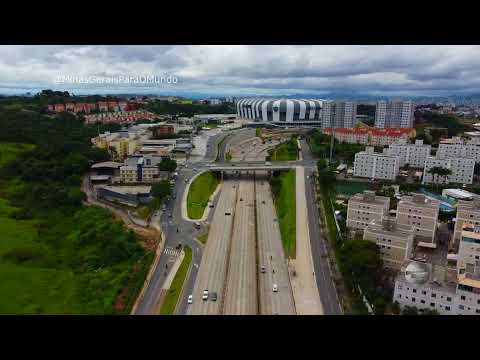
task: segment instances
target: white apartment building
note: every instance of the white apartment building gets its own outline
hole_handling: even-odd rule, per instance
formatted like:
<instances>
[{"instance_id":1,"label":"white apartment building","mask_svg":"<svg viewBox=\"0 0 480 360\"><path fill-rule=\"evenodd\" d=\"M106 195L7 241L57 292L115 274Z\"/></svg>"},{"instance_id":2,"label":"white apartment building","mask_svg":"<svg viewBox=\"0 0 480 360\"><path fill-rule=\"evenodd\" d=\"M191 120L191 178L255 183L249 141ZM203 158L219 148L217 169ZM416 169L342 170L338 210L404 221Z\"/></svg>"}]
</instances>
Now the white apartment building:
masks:
<instances>
[{"instance_id":1,"label":"white apartment building","mask_svg":"<svg viewBox=\"0 0 480 360\"><path fill-rule=\"evenodd\" d=\"M347 227L354 231L364 230L371 221L380 221L388 214L390 206L390 198L376 195L374 191L365 191L362 193L358 193L349 198L348 204L347 217L346 223Z\"/></svg>"},{"instance_id":2,"label":"white apartment building","mask_svg":"<svg viewBox=\"0 0 480 360\"><path fill-rule=\"evenodd\" d=\"M394 101L380 101L377 103L375 117L375 128L413 128L414 112L414 103L410 101L392 100Z\"/></svg>"},{"instance_id":3,"label":"white apartment building","mask_svg":"<svg viewBox=\"0 0 480 360\"><path fill-rule=\"evenodd\" d=\"M347 101L324 101L322 105L322 128L354 128L357 123L357 105L355 102Z\"/></svg>"},{"instance_id":4,"label":"white apartment building","mask_svg":"<svg viewBox=\"0 0 480 360\"><path fill-rule=\"evenodd\" d=\"M471 184L473 181L473 177L475 162L475 160L471 158L443 158L438 155L435 157L429 155L426 159L423 176L423 183L435 183L446 184L450 183ZM449 169L452 174L445 177L429 173L429 170L435 167L439 167Z\"/></svg>"},{"instance_id":5,"label":"white apartment building","mask_svg":"<svg viewBox=\"0 0 480 360\"><path fill-rule=\"evenodd\" d=\"M407 306L415 306L420 309L436 309L440 314L463 315L480 315L480 227L470 227L466 224L462 230L456 268L412 262L397 276L394 293L394 301L398 301L401 307Z\"/></svg>"},{"instance_id":6,"label":"white apartment building","mask_svg":"<svg viewBox=\"0 0 480 360\"><path fill-rule=\"evenodd\" d=\"M423 140L416 140L414 144L393 144L389 146L388 154L395 156L399 156L400 160L400 168L407 164L411 167L416 168L424 168L427 156L430 156L431 152L431 145L423 144Z\"/></svg>"},{"instance_id":7,"label":"white apartment building","mask_svg":"<svg viewBox=\"0 0 480 360\"><path fill-rule=\"evenodd\" d=\"M415 238L419 241L418 245L421 246L433 247L434 243L440 204L439 200L428 198L423 194L414 194L411 196L402 196L402 197L397 206L396 220L398 224L412 226L414 232Z\"/></svg>"},{"instance_id":8,"label":"white apartment building","mask_svg":"<svg viewBox=\"0 0 480 360\"><path fill-rule=\"evenodd\" d=\"M355 153L354 170L354 176L374 179L395 180L399 172L400 162L399 156L394 156L383 153L375 153L373 147L367 147L364 152Z\"/></svg>"},{"instance_id":9,"label":"white apartment building","mask_svg":"<svg viewBox=\"0 0 480 360\"><path fill-rule=\"evenodd\" d=\"M455 225L453 238L453 242L456 246L460 240L463 227L466 224L473 226L480 225L480 198L476 197L471 201L459 200L457 204L457 211L455 221Z\"/></svg>"},{"instance_id":10,"label":"white apartment building","mask_svg":"<svg viewBox=\"0 0 480 360\"><path fill-rule=\"evenodd\" d=\"M437 155L442 157L449 158L471 158L475 160L475 162L480 162L480 146L472 144L458 143L448 143L442 142L444 143L440 143L437 151Z\"/></svg>"},{"instance_id":11,"label":"white apartment building","mask_svg":"<svg viewBox=\"0 0 480 360\"><path fill-rule=\"evenodd\" d=\"M123 183L150 183L158 181L162 179L161 172L158 167L158 165L161 161L162 158L160 156L148 155L142 156L136 156L129 158L125 161L125 165L120 167L120 181Z\"/></svg>"},{"instance_id":12,"label":"white apartment building","mask_svg":"<svg viewBox=\"0 0 480 360\"><path fill-rule=\"evenodd\" d=\"M413 248L414 233L412 226L406 225L398 224L395 219L386 216L379 221L375 220L369 223L365 229L363 239L370 241L375 242L379 248L384 265L384 267L392 269L400 269L405 262L410 258Z\"/></svg>"}]
</instances>

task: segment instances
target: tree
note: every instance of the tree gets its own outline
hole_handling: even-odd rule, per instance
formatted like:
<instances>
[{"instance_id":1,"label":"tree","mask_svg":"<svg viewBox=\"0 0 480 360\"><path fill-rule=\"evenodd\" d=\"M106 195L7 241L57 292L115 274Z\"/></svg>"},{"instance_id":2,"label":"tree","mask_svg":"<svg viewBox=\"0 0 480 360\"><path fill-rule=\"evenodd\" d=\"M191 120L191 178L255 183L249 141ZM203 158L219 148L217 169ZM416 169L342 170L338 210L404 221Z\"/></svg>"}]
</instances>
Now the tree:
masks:
<instances>
[{"instance_id":1,"label":"tree","mask_svg":"<svg viewBox=\"0 0 480 360\"><path fill-rule=\"evenodd\" d=\"M163 158L161 162L158 165L159 170L162 171L174 172L175 171L177 167L177 163L175 160L168 158Z\"/></svg>"},{"instance_id":2,"label":"tree","mask_svg":"<svg viewBox=\"0 0 480 360\"><path fill-rule=\"evenodd\" d=\"M414 306L405 306L402 311L402 315L418 315L418 309Z\"/></svg>"},{"instance_id":3,"label":"tree","mask_svg":"<svg viewBox=\"0 0 480 360\"><path fill-rule=\"evenodd\" d=\"M392 305L391 309L393 314L398 315L399 315L401 311L400 306L398 302L399 301L395 301Z\"/></svg>"},{"instance_id":4,"label":"tree","mask_svg":"<svg viewBox=\"0 0 480 360\"><path fill-rule=\"evenodd\" d=\"M435 175L437 175L437 177L441 177L444 181L445 182L447 181L447 177L452 174L452 171L449 169L437 166L430 168L427 172L432 175L435 181Z\"/></svg>"},{"instance_id":5,"label":"tree","mask_svg":"<svg viewBox=\"0 0 480 360\"><path fill-rule=\"evenodd\" d=\"M152 185L152 196L161 201L163 199L171 194L171 190L170 185L168 181L161 181Z\"/></svg>"},{"instance_id":6,"label":"tree","mask_svg":"<svg viewBox=\"0 0 480 360\"><path fill-rule=\"evenodd\" d=\"M423 309L423 311L420 311L420 315L440 315L438 311L434 309Z\"/></svg>"}]
</instances>

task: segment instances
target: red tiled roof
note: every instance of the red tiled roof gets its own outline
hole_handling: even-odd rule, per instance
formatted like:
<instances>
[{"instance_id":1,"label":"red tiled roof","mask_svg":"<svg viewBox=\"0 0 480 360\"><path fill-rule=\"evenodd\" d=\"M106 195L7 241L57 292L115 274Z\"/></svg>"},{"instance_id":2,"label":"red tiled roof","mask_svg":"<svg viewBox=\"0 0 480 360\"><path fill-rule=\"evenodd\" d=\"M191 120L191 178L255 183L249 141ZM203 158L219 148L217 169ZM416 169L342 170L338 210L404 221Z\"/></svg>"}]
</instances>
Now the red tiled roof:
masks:
<instances>
[{"instance_id":1,"label":"red tiled roof","mask_svg":"<svg viewBox=\"0 0 480 360\"><path fill-rule=\"evenodd\" d=\"M415 129L411 128L336 128L334 133L346 134L361 135L370 134L374 136L383 136L398 137L404 135L408 135ZM323 131L327 133L332 133L332 128L327 128Z\"/></svg>"}]
</instances>

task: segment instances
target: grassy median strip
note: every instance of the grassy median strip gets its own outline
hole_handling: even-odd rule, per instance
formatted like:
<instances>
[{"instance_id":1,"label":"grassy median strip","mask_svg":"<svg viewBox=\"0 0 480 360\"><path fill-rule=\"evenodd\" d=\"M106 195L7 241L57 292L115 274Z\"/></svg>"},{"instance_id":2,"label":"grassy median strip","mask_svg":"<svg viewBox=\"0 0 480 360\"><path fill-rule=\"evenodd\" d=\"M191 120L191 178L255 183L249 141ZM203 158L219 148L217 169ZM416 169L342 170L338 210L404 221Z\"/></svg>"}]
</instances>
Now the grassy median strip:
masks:
<instances>
[{"instance_id":1,"label":"grassy median strip","mask_svg":"<svg viewBox=\"0 0 480 360\"><path fill-rule=\"evenodd\" d=\"M205 232L198 236L197 235L197 240L201 242L202 244L206 244L208 237L209 231L208 227Z\"/></svg>"},{"instance_id":2,"label":"grassy median strip","mask_svg":"<svg viewBox=\"0 0 480 360\"><path fill-rule=\"evenodd\" d=\"M294 138L284 143L277 146L273 149L269 151L269 155L268 160L273 161L292 161L298 159L298 146L296 138Z\"/></svg>"},{"instance_id":3,"label":"grassy median strip","mask_svg":"<svg viewBox=\"0 0 480 360\"><path fill-rule=\"evenodd\" d=\"M213 193L217 187L219 183L219 179L214 173L210 172L205 172L197 177L190 186L189 191L187 198L187 211L189 219L200 219L203 215L205 209L208 205L209 198Z\"/></svg>"},{"instance_id":4,"label":"grassy median strip","mask_svg":"<svg viewBox=\"0 0 480 360\"><path fill-rule=\"evenodd\" d=\"M281 234L285 255L290 258L296 258L296 178L294 169L276 176L274 176L270 182L274 199L275 206Z\"/></svg>"},{"instance_id":5,"label":"grassy median strip","mask_svg":"<svg viewBox=\"0 0 480 360\"><path fill-rule=\"evenodd\" d=\"M165 298L160 311L160 315L173 315L178 301L181 294L184 282L189 268L192 260L192 251L190 247L187 246L184 248L185 256L174 278Z\"/></svg>"}]
</instances>

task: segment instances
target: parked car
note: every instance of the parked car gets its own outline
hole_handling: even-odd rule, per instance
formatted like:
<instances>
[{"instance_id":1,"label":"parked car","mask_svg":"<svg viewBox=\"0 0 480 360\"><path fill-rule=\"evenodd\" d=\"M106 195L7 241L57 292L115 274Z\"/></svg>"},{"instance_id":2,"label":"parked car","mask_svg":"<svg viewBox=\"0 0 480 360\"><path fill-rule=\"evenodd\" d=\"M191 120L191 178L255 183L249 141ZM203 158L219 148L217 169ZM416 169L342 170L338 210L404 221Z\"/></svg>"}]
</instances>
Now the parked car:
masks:
<instances>
[{"instance_id":1,"label":"parked car","mask_svg":"<svg viewBox=\"0 0 480 360\"><path fill-rule=\"evenodd\" d=\"M278 292L278 288L277 284L273 284L273 292Z\"/></svg>"},{"instance_id":2,"label":"parked car","mask_svg":"<svg viewBox=\"0 0 480 360\"><path fill-rule=\"evenodd\" d=\"M217 299L217 293L215 292L213 292L211 298L212 301L216 301Z\"/></svg>"},{"instance_id":3,"label":"parked car","mask_svg":"<svg viewBox=\"0 0 480 360\"><path fill-rule=\"evenodd\" d=\"M202 299L203 300L205 301L208 300L209 294L208 290L204 290L203 292Z\"/></svg>"},{"instance_id":4,"label":"parked car","mask_svg":"<svg viewBox=\"0 0 480 360\"><path fill-rule=\"evenodd\" d=\"M190 304L194 303L193 302L193 296L191 293L188 297L187 303Z\"/></svg>"},{"instance_id":5,"label":"parked car","mask_svg":"<svg viewBox=\"0 0 480 360\"><path fill-rule=\"evenodd\" d=\"M261 273L265 273L266 272L266 268L263 264L260 269Z\"/></svg>"}]
</instances>

